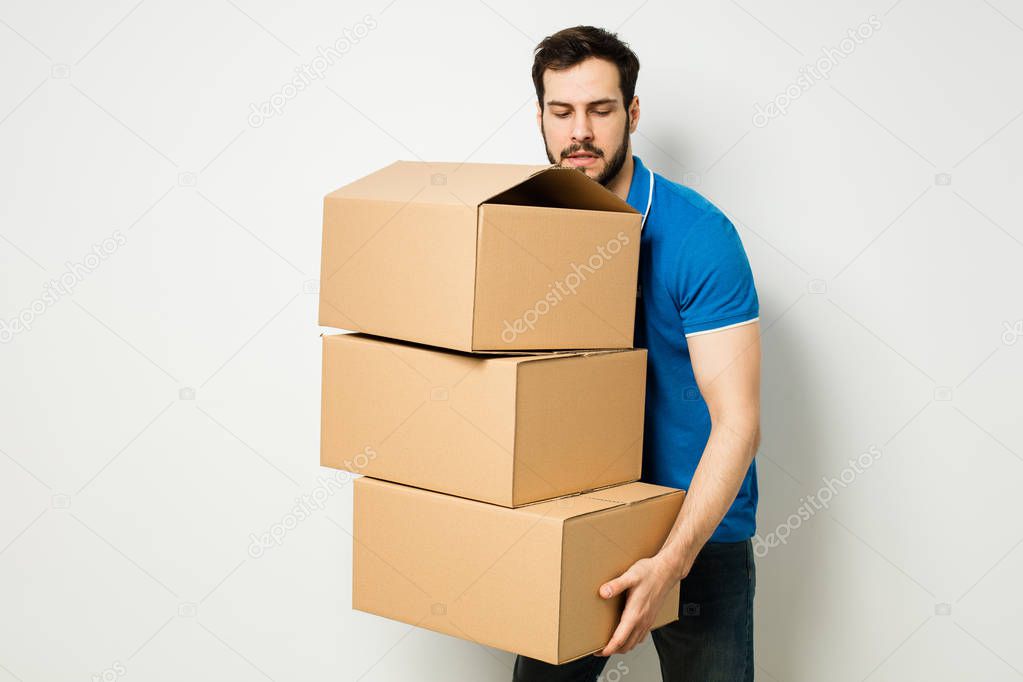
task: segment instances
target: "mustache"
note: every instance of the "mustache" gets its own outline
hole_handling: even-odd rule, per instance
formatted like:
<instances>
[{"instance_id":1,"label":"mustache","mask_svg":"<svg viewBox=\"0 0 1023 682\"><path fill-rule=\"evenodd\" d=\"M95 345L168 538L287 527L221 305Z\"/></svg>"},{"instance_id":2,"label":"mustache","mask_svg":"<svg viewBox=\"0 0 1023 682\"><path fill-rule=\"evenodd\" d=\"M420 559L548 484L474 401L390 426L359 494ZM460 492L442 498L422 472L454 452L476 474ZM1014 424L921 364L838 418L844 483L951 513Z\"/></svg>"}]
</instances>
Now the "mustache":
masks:
<instances>
[{"instance_id":1,"label":"mustache","mask_svg":"<svg viewBox=\"0 0 1023 682\"><path fill-rule=\"evenodd\" d=\"M569 156L578 152L586 152L602 158L604 154L602 151L591 145L575 145L562 151L562 158L566 158Z\"/></svg>"}]
</instances>

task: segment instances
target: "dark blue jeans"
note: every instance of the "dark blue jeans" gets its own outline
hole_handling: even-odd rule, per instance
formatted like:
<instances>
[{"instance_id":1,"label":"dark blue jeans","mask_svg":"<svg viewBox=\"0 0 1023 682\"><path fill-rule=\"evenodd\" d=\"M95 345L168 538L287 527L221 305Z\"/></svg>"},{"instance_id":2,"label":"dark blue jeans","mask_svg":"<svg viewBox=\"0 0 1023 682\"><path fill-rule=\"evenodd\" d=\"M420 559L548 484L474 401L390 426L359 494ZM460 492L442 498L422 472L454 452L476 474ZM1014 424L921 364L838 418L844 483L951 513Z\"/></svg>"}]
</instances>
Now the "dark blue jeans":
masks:
<instances>
[{"instance_id":1,"label":"dark blue jeans","mask_svg":"<svg viewBox=\"0 0 1023 682\"><path fill-rule=\"evenodd\" d=\"M690 572L680 585L681 599L679 620L650 632L658 654L663 682L751 682L754 678L753 645L753 602L755 590L755 565L751 540L732 543L707 543L698 555ZM558 666L521 656L516 657L512 682L596 682L609 658L592 655Z\"/></svg>"}]
</instances>

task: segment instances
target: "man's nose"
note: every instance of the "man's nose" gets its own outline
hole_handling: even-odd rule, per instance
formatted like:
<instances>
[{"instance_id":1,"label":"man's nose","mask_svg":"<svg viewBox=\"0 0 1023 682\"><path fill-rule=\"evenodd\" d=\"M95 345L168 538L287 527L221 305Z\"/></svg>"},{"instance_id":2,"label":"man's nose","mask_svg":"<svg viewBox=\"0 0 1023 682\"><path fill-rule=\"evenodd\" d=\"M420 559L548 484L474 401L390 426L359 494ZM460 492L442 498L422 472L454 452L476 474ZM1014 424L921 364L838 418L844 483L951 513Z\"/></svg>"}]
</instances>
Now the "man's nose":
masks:
<instances>
[{"instance_id":1,"label":"man's nose","mask_svg":"<svg viewBox=\"0 0 1023 682\"><path fill-rule=\"evenodd\" d=\"M578 117L572 132L572 141L578 143L591 141L593 137L592 129L589 123L588 117Z\"/></svg>"}]
</instances>

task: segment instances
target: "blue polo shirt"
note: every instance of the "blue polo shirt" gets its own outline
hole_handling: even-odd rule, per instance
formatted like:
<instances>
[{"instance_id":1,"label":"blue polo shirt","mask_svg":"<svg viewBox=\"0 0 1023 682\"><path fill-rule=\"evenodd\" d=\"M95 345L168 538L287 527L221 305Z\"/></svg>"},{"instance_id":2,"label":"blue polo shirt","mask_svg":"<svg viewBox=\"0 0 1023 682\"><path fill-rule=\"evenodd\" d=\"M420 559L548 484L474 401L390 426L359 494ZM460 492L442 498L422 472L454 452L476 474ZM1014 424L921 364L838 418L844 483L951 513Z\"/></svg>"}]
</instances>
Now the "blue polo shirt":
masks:
<instances>
[{"instance_id":1,"label":"blue polo shirt","mask_svg":"<svg viewBox=\"0 0 1023 682\"><path fill-rule=\"evenodd\" d=\"M696 382L689 354L688 337L758 320L759 304L752 274L743 246L733 225L719 209L694 190L649 171L637 156L633 156L634 170L627 203L646 216L641 241L635 334L635 346L648 348L648 365L642 480L688 490L712 428L709 413ZM734 502L709 540L717 542L739 542L755 535L755 517L758 495L755 461L747 471Z\"/></svg>"}]
</instances>

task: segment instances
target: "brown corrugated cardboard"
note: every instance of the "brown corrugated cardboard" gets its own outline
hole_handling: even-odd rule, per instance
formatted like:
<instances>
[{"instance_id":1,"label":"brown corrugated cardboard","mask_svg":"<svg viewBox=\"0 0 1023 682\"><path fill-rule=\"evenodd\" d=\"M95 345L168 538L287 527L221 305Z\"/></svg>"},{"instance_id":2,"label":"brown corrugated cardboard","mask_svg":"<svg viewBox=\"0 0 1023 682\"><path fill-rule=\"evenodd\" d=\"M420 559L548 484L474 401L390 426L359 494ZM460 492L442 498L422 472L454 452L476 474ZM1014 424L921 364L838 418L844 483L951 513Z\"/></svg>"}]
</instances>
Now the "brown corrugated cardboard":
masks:
<instances>
[{"instance_id":1,"label":"brown corrugated cardboard","mask_svg":"<svg viewBox=\"0 0 1023 682\"><path fill-rule=\"evenodd\" d=\"M684 491L636 482L512 509L360 476L354 483L353 608L553 663L566 662L604 648L617 625L624 602L623 595L607 601L598 595L598 586L624 572L633 562L658 552L681 507ZM654 628L678 619L679 593L676 584L658 615Z\"/></svg>"},{"instance_id":2,"label":"brown corrugated cardboard","mask_svg":"<svg viewBox=\"0 0 1023 682\"><path fill-rule=\"evenodd\" d=\"M568 352L504 356L471 354L357 334L323 335L321 464L379 478L502 505L514 506L639 479L641 472L646 360L646 350Z\"/></svg>"},{"instance_id":3,"label":"brown corrugated cardboard","mask_svg":"<svg viewBox=\"0 0 1023 682\"><path fill-rule=\"evenodd\" d=\"M399 161L325 196L320 288L319 324L466 351L505 350L539 350L632 347L641 217L629 204L576 169L546 166Z\"/></svg>"}]
</instances>

